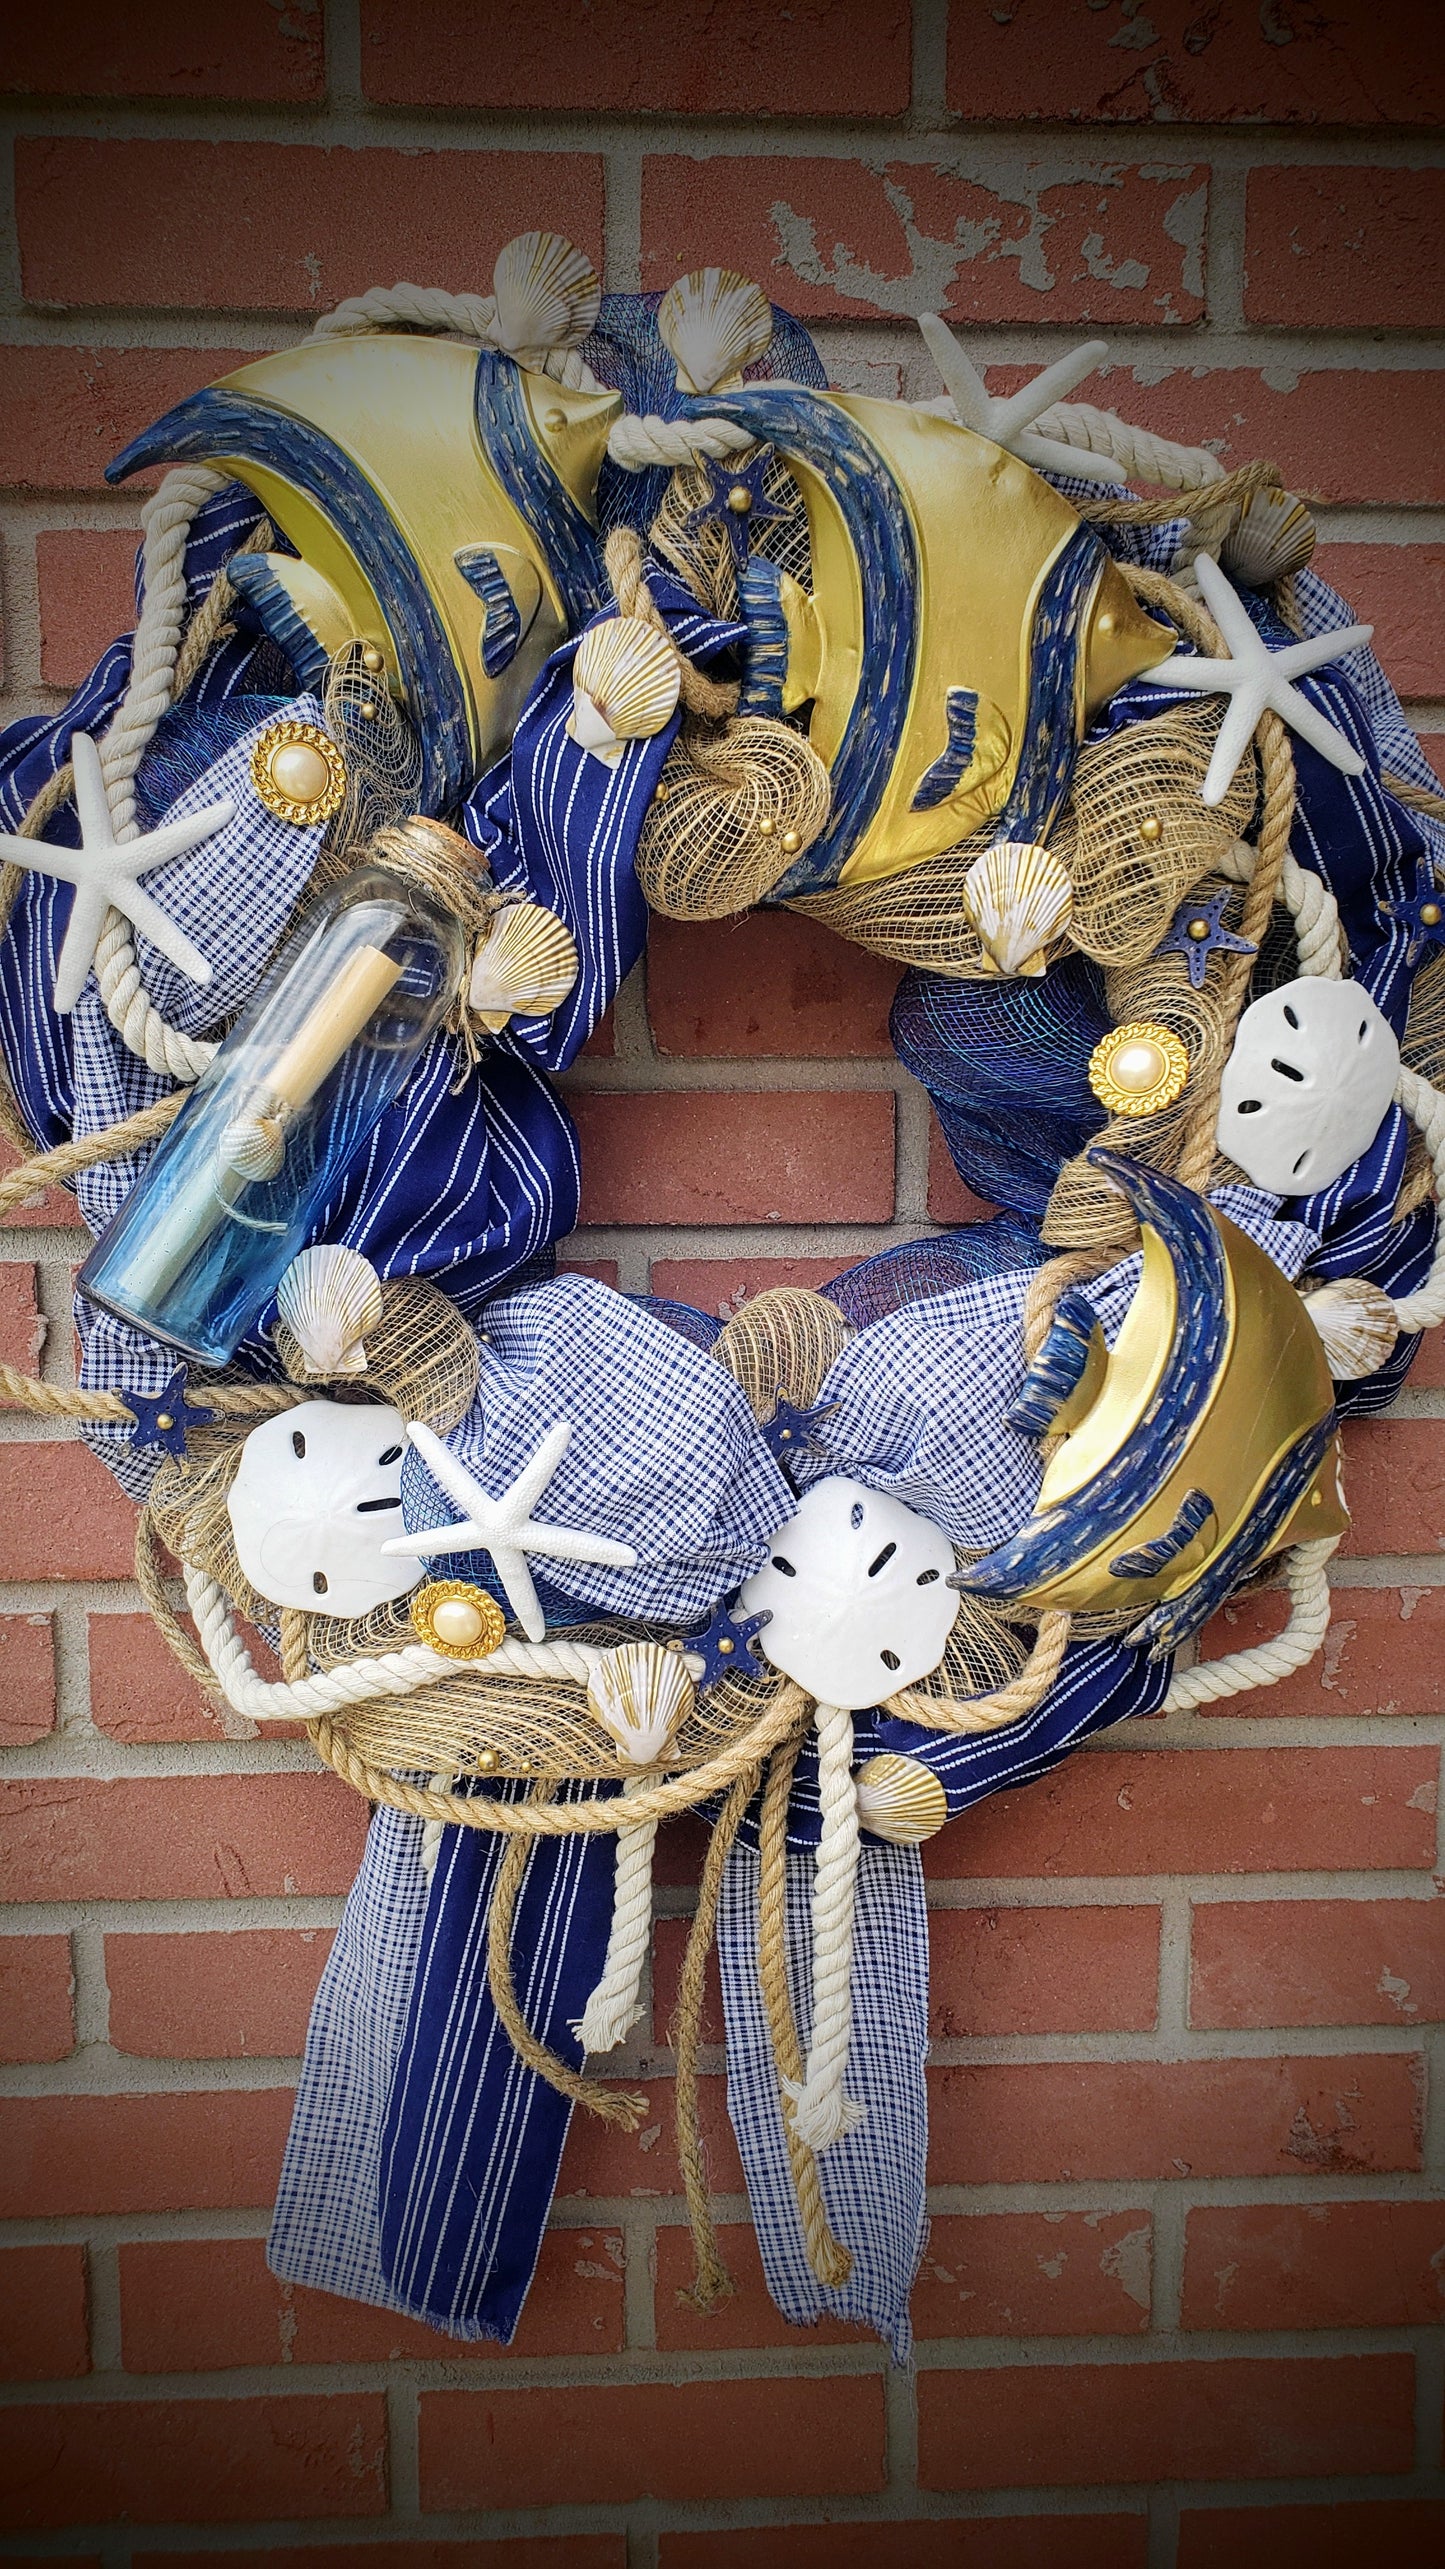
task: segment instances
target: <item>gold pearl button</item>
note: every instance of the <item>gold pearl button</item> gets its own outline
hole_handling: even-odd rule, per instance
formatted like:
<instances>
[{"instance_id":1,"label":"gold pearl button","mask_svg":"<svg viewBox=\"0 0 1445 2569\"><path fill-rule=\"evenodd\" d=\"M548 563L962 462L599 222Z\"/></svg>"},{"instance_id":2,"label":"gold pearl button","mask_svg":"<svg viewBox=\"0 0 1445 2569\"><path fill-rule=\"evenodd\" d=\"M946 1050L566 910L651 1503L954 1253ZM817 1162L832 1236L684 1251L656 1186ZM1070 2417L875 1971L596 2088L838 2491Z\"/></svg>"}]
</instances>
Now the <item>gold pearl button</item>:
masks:
<instances>
[{"instance_id":1,"label":"gold pearl button","mask_svg":"<svg viewBox=\"0 0 1445 2569\"><path fill-rule=\"evenodd\" d=\"M1186 934L1195 942L1204 942L1210 935L1210 923L1207 919L1196 917L1188 922Z\"/></svg>"},{"instance_id":2,"label":"gold pearl button","mask_svg":"<svg viewBox=\"0 0 1445 2569\"><path fill-rule=\"evenodd\" d=\"M343 757L327 732L317 725L285 717L267 725L255 741L250 758L251 781L261 802L274 816L302 827L328 821L340 808L345 796L346 772Z\"/></svg>"},{"instance_id":3,"label":"gold pearl button","mask_svg":"<svg viewBox=\"0 0 1445 2569\"><path fill-rule=\"evenodd\" d=\"M1422 905L1419 916L1423 925L1434 926L1440 923L1442 915L1441 904L1434 902L1428 902Z\"/></svg>"},{"instance_id":4,"label":"gold pearl button","mask_svg":"<svg viewBox=\"0 0 1445 2569\"><path fill-rule=\"evenodd\" d=\"M1151 815L1140 823L1140 836L1146 842L1152 844L1157 842L1163 835L1163 824L1157 816Z\"/></svg>"},{"instance_id":5,"label":"gold pearl button","mask_svg":"<svg viewBox=\"0 0 1445 2569\"><path fill-rule=\"evenodd\" d=\"M483 1619L478 1607L463 1599L446 1599L435 1607L432 1618L435 1635L453 1646L469 1646L479 1639L483 1629Z\"/></svg>"},{"instance_id":6,"label":"gold pearl button","mask_svg":"<svg viewBox=\"0 0 1445 2569\"><path fill-rule=\"evenodd\" d=\"M801 845L801 835L796 829L789 829L782 834L782 847L789 853L796 853Z\"/></svg>"},{"instance_id":7,"label":"gold pearl button","mask_svg":"<svg viewBox=\"0 0 1445 2569\"><path fill-rule=\"evenodd\" d=\"M489 1592L463 1581L439 1581L426 1584L410 1599L410 1621L419 1638L443 1656L466 1661L482 1660L497 1650L505 1636L505 1616Z\"/></svg>"},{"instance_id":8,"label":"gold pearl button","mask_svg":"<svg viewBox=\"0 0 1445 2569\"><path fill-rule=\"evenodd\" d=\"M374 645L366 645L362 652L362 665L372 675L379 673L384 665L384 654Z\"/></svg>"},{"instance_id":9,"label":"gold pearl button","mask_svg":"<svg viewBox=\"0 0 1445 2569\"><path fill-rule=\"evenodd\" d=\"M329 765L320 751L305 743L296 743L278 748L270 759L270 775L276 790L294 802L312 802L325 794L329 781Z\"/></svg>"},{"instance_id":10,"label":"gold pearl button","mask_svg":"<svg viewBox=\"0 0 1445 2569\"><path fill-rule=\"evenodd\" d=\"M1179 1096L1187 1084L1190 1063L1184 1045L1170 1029L1150 1023L1136 1023L1117 1028L1101 1040L1090 1059L1088 1077L1095 1094L1111 1113L1131 1118L1153 1114Z\"/></svg>"}]
</instances>

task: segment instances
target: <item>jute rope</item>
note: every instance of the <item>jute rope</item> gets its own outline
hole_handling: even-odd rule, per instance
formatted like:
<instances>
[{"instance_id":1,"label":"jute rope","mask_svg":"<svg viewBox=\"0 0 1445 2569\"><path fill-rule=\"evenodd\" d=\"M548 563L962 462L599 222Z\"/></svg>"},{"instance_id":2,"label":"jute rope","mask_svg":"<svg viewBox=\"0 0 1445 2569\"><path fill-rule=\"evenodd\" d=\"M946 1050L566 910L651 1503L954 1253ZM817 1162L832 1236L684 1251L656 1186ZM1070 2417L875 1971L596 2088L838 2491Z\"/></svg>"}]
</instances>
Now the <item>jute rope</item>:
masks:
<instances>
[{"instance_id":1,"label":"jute rope","mask_svg":"<svg viewBox=\"0 0 1445 2569\"><path fill-rule=\"evenodd\" d=\"M1388 769L1381 769L1382 782L1394 797L1409 808L1435 818L1445 820L1445 791L1427 789L1401 777Z\"/></svg>"},{"instance_id":2,"label":"jute rope","mask_svg":"<svg viewBox=\"0 0 1445 2569\"><path fill-rule=\"evenodd\" d=\"M678 2296L704 2313L733 2292L733 2286L718 2249L699 2123L699 2056L707 1958L713 1942L724 1869L744 1813L761 1777L762 1763L756 1758L733 1782L713 1827L700 1880L697 1907L687 1939L672 2030L675 2063L675 2138L693 2240L695 2270L693 2284ZM789 1711L794 1724L803 1700L799 1689L790 1689Z\"/></svg>"},{"instance_id":3,"label":"jute rope","mask_svg":"<svg viewBox=\"0 0 1445 2569\"><path fill-rule=\"evenodd\" d=\"M517 1902L536 1839L518 1836L502 1851L488 1916L488 1984L497 2015L522 2063L552 2088L603 2121L629 2132L637 2130L649 2106L646 2094L616 2090L571 2068L544 2044L527 2023L516 1993L511 1964L511 1942ZM560 1779L542 1777L530 1789L527 1806L534 1809L550 1804Z\"/></svg>"},{"instance_id":4,"label":"jute rope","mask_svg":"<svg viewBox=\"0 0 1445 2569\"><path fill-rule=\"evenodd\" d=\"M1095 524L1125 527L1152 527L1189 513L1187 503L1192 494L1186 489L1173 499L1118 499L1086 497L1073 501L1078 515ZM1283 475L1274 463L1255 459L1226 474L1207 479L1198 496L1213 518L1263 489L1283 487Z\"/></svg>"},{"instance_id":5,"label":"jute rope","mask_svg":"<svg viewBox=\"0 0 1445 2569\"><path fill-rule=\"evenodd\" d=\"M644 576L641 539L631 527L616 527L607 539L604 558L620 614L637 618L672 641L666 624L652 597ZM722 719L735 710L739 692L736 683L714 682L679 650L677 656L680 673L682 701L688 711L710 722Z\"/></svg>"},{"instance_id":6,"label":"jute rope","mask_svg":"<svg viewBox=\"0 0 1445 2569\"><path fill-rule=\"evenodd\" d=\"M1072 1619L1069 1613L1054 1611L1043 1615L1029 1656L1016 1678L991 1693L974 1698L937 1697L917 1689L905 1689L886 1699L886 1709L895 1716L943 1733L962 1735L990 1732L1013 1723L1038 1707L1052 1686L1068 1644Z\"/></svg>"},{"instance_id":7,"label":"jute rope","mask_svg":"<svg viewBox=\"0 0 1445 2569\"><path fill-rule=\"evenodd\" d=\"M801 1741L796 1737L776 1751L768 1771L760 1818L758 1974L779 2081L781 2116L809 2264L819 2282L832 2290L841 2287L852 2273L853 2255L833 2234L823 2202L816 2155L796 2130L793 2099L804 2078L804 2063L788 1983L786 1953L786 1822L793 1780Z\"/></svg>"}]
</instances>

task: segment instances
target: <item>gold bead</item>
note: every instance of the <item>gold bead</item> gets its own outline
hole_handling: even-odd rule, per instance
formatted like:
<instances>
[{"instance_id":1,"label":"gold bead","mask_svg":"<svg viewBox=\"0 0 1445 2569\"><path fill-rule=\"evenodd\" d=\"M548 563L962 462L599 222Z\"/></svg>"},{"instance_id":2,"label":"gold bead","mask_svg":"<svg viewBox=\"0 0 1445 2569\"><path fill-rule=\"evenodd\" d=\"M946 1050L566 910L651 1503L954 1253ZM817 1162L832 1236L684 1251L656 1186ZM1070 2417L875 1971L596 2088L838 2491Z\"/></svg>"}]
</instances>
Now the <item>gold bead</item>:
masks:
<instances>
[{"instance_id":1,"label":"gold bead","mask_svg":"<svg viewBox=\"0 0 1445 2569\"><path fill-rule=\"evenodd\" d=\"M653 798L654 802L663 803L668 799L669 789L665 783L659 781L654 790Z\"/></svg>"},{"instance_id":2,"label":"gold bead","mask_svg":"<svg viewBox=\"0 0 1445 2569\"><path fill-rule=\"evenodd\" d=\"M1112 611L1106 611L1098 618L1098 629L1101 634L1112 634L1116 628L1116 617Z\"/></svg>"},{"instance_id":3,"label":"gold bead","mask_svg":"<svg viewBox=\"0 0 1445 2569\"><path fill-rule=\"evenodd\" d=\"M1210 936L1210 923L1206 918L1196 917L1188 922L1186 934L1195 942L1204 942Z\"/></svg>"},{"instance_id":4,"label":"gold bead","mask_svg":"<svg viewBox=\"0 0 1445 2569\"><path fill-rule=\"evenodd\" d=\"M367 671L374 675L380 672L384 666L384 654L374 645L366 645L362 653L362 664Z\"/></svg>"},{"instance_id":5,"label":"gold bead","mask_svg":"<svg viewBox=\"0 0 1445 2569\"><path fill-rule=\"evenodd\" d=\"M757 823L758 833L766 838L774 833L776 826L775 819L769 815L764 815Z\"/></svg>"},{"instance_id":6,"label":"gold bead","mask_svg":"<svg viewBox=\"0 0 1445 2569\"><path fill-rule=\"evenodd\" d=\"M796 829L789 829L782 834L782 845L785 851L791 854L797 853L801 846L801 835Z\"/></svg>"},{"instance_id":7,"label":"gold bead","mask_svg":"<svg viewBox=\"0 0 1445 2569\"><path fill-rule=\"evenodd\" d=\"M736 484L730 489L727 499L727 507L733 514L744 515L749 513L753 504L753 495L746 485Z\"/></svg>"},{"instance_id":8,"label":"gold bead","mask_svg":"<svg viewBox=\"0 0 1445 2569\"><path fill-rule=\"evenodd\" d=\"M732 1655L735 1648L734 1642L730 1639L724 1638L719 1641L717 1645L719 1655L723 1656Z\"/></svg>"},{"instance_id":9,"label":"gold bead","mask_svg":"<svg viewBox=\"0 0 1445 2569\"><path fill-rule=\"evenodd\" d=\"M360 709L361 718L365 721L374 721L377 717L378 708L374 700L368 699L361 704Z\"/></svg>"},{"instance_id":10,"label":"gold bead","mask_svg":"<svg viewBox=\"0 0 1445 2569\"><path fill-rule=\"evenodd\" d=\"M1441 904L1432 901L1423 904L1419 913L1422 924L1432 927L1440 923L1442 916Z\"/></svg>"},{"instance_id":11,"label":"gold bead","mask_svg":"<svg viewBox=\"0 0 1445 2569\"><path fill-rule=\"evenodd\" d=\"M171 1431L175 1425L174 1417L169 1413L163 1412L158 1414L156 1423L159 1430L166 1432Z\"/></svg>"},{"instance_id":12,"label":"gold bead","mask_svg":"<svg viewBox=\"0 0 1445 2569\"><path fill-rule=\"evenodd\" d=\"M1140 823L1140 836L1146 842L1152 844L1160 840L1163 833L1163 822L1155 815L1150 815Z\"/></svg>"},{"instance_id":13,"label":"gold bead","mask_svg":"<svg viewBox=\"0 0 1445 2569\"><path fill-rule=\"evenodd\" d=\"M498 1765L498 1753L492 1749L484 1749L477 1752L473 1762L477 1773L493 1773Z\"/></svg>"},{"instance_id":14,"label":"gold bead","mask_svg":"<svg viewBox=\"0 0 1445 2569\"><path fill-rule=\"evenodd\" d=\"M553 406L544 415L543 425L550 433L557 434L567 426L567 417L565 411Z\"/></svg>"}]
</instances>

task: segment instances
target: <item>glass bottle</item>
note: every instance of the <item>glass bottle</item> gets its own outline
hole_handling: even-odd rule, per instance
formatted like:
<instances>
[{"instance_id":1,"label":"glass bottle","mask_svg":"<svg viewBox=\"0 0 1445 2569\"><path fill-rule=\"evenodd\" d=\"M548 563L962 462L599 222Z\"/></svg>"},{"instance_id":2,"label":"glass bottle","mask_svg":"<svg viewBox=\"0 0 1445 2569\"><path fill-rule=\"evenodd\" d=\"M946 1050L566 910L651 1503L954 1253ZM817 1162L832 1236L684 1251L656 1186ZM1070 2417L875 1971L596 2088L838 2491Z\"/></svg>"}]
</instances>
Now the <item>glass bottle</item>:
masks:
<instances>
[{"instance_id":1,"label":"glass bottle","mask_svg":"<svg viewBox=\"0 0 1445 2569\"><path fill-rule=\"evenodd\" d=\"M77 1280L81 1292L119 1317L210 1367L225 1364L268 1305L287 1266L307 1241L315 1209L397 1094L458 991L465 965L462 928L441 903L400 873L370 863L353 872L302 921L165 1135L132 1193L88 1256Z\"/></svg>"}]
</instances>

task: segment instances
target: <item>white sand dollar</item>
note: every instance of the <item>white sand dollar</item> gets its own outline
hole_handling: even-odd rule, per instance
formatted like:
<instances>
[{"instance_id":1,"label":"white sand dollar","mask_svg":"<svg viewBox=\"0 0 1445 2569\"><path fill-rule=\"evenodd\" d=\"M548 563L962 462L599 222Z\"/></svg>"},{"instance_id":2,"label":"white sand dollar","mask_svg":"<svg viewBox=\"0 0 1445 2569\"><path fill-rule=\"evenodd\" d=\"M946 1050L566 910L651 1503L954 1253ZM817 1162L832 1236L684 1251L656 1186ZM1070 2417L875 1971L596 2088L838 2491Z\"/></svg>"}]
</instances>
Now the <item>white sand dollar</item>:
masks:
<instances>
[{"instance_id":1,"label":"white sand dollar","mask_svg":"<svg viewBox=\"0 0 1445 2569\"><path fill-rule=\"evenodd\" d=\"M766 1658L822 1702L852 1710L870 1707L931 1674L942 1658L958 1609L958 1594L946 1584L955 1566L949 1537L898 1501L841 1475L815 1484L802 1498L796 1514L772 1540L769 1563L742 1587L743 1613L769 1612L757 1643Z\"/></svg>"},{"instance_id":2,"label":"white sand dollar","mask_svg":"<svg viewBox=\"0 0 1445 2569\"><path fill-rule=\"evenodd\" d=\"M407 1429L399 1413L386 1405L314 1401L300 1403L262 1423L247 1435L227 1505L241 1569L253 1588L274 1604L349 1619L410 1592L421 1576L420 1561L385 1557L381 1546L402 1526L400 1484Z\"/></svg>"},{"instance_id":3,"label":"white sand dollar","mask_svg":"<svg viewBox=\"0 0 1445 2569\"><path fill-rule=\"evenodd\" d=\"M1243 1012L1222 1080L1217 1144L1257 1185L1287 1197L1311 1193L1330 1185L1370 1146L1393 1099L1399 1068L1399 1047L1390 1026L1359 982L1302 977L1264 996Z\"/></svg>"}]
</instances>

